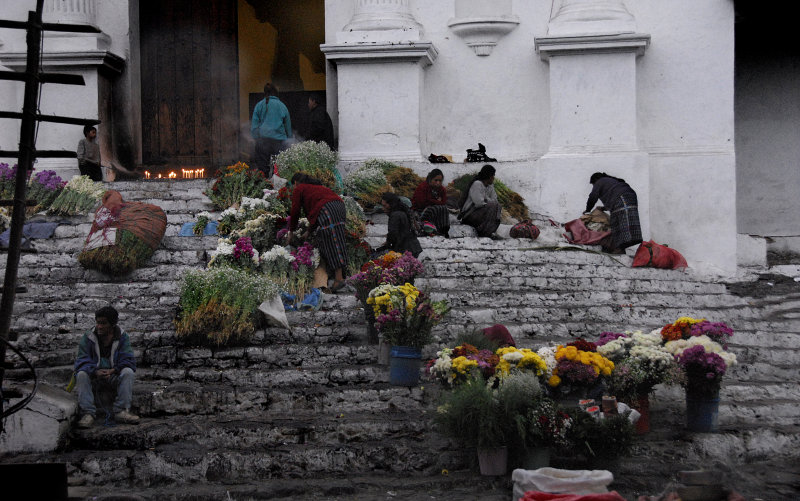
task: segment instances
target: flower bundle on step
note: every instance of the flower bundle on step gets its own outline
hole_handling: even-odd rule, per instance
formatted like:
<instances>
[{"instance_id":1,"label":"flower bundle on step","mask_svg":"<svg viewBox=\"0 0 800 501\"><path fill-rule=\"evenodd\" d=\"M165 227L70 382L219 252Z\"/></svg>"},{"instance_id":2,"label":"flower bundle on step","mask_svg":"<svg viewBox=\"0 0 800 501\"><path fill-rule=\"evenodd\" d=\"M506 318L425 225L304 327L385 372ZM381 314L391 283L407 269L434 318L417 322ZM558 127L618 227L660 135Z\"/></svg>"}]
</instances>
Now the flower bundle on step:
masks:
<instances>
[{"instance_id":1,"label":"flower bundle on step","mask_svg":"<svg viewBox=\"0 0 800 501\"><path fill-rule=\"evenodd\" d=\"M271 300L279 294L279 288L266 277L231 268L221 267L208 270L199 270L187 272L183 277L180 295L179 310L175 322L177 336L190 344L206 346L219 346L245 343L251 338L259 325L258 306L263 302Z\"/></svg>"},{"instance_id":2,"label":"flower bundle on step","mask_svg":"<svg viewBox=\"0 0 800 501\"><path fill-rule=\"evenodd\" d=\"M67 183L53 170L45 170L34 174L30 179L27 197L30 200L35 200L37 204L33 211L45 210L49 208Z\"/></svg>"},{"instance_id":3,"label":"flower bundle on step","mask_svg":"<svg viewBox=\"0 0 800 501\"><path fill-rule=\"evenodd\" d=\"M216 179L211 188L203 193L211 200L216 210L222 210L240 202L243 197L261 197L265 189L271 187L271 183L260 170L250 169L246 163L238 162L216 172Z\"/></svg>"},{"instance_id":4,"label":"flower bundle on step","mask_svg":"<svg viewBox=\"0 0 800 501\"><path fill-rule=\"evenodd\" d=\"M325 142L306 141L294 144L287 149L282 151L276 156L275 161L278 168L278 176L290 180L294 174L301 172L318 179L327 187L341 194L343 188L341 176L336 167L338 156L336 152L331 150Z\"/></svg>"},{"instance_id":5,"label":"flower bundle on step","mask_svg":"<svg viewBox=\"0 0 800 501\"><path fill-rule=\"evenodd\" d=\"M87 213L97 206L106 191L106 189L102 183L93 181L87 176L74 176L63 188L48 209L48 213L52 214L69 216L83 214Z\"/></svg>"},{"instance_id":6,"label":"flower bundle on step","mask_svg":"<svg viewBox=\"0 0 800 501\"><path fill-rule=\"evenodd\" d=\"M347 175L344 180L344 188L346 193L356 199L361 206L365 208L370 209L379 204L383 192L392 191L391 187L388 183L385 175L383 171L380 167L368 164L364 164Z\"/></svg>"}]
</instances>

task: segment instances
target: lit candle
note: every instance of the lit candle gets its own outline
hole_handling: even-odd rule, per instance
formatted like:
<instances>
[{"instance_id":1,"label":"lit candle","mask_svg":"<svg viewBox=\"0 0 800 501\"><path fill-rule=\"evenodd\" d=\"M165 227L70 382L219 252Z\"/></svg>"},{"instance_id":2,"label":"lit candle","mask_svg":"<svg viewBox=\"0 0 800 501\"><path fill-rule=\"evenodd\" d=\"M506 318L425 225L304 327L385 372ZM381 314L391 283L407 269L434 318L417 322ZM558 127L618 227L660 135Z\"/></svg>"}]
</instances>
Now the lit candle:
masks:
<instances>
[{"instance_id":1,"label":"lit candle","mask_svg":"<svg viewBox=\"0 0 800 501\"><path fill-rule=\"evenodd\" d=\"M177 176L177 174L173 171L171 171L168 176L169 176L170 179L178 177Z\"/></svg>"},{"instance_id":2,"label":"lit candle","mask_svg":"<svg viewBox=\"0 0 800 501\"><path fill-rule=\"evenodd\" d=\"M150 179L151 177L151 173L148 171L144 171L146 179Z\"/></svg>"}]
</instances>

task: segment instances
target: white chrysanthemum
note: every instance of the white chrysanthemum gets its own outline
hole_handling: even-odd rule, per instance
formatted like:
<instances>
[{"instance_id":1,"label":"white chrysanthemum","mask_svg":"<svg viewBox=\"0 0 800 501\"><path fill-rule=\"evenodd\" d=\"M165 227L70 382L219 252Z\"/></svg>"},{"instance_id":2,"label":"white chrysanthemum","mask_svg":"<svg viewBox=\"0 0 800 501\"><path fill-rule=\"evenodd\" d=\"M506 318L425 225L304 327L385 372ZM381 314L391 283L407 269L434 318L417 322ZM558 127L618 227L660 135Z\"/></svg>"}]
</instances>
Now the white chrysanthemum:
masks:
<instances>
[{"instance_id":1,"label":"white chrysanthemum","mask_svg":"<svg viewBox=\"0 0 800 501\"><path fill-rule=\"evenodd\" d=\"M634 346L630 351L629 358L650 362L661 367L665 367L673 362L674 358L670 353L660 347L650 346Z\"/></svg>"},{"instance_id":2,"label":"white chrysanthemum","mask_svg":"<svg viewBox=\"0 0 800 501\"><path fill-rule=\"evenodd\" d=\"M661 339L660 330L644 333L641 331L635 331L630 333L630 336L634 344L640 346L659 346L661 343Z\"/></svg>"},{"instance_id":3,"label":"white chrysanthemum","mask_svg":"<svg viewBox=\"0 0 800 501\"><path fill-rule=\"evenodd\" d=\"M212 217L210 213L206 211L203 211L199 213L198 212L197 217L198 219L203 218L211 219Z\"/></svg>"},{"instance_id":4,"label":"white chrysanthemum","mask_svg":"<svg viewBox=\"0 0 800 501\"><path fill-rule=\"evenodd\" d=\"M537 351L537 355L544 361L547 367L547 374L552 373L553 369L556 367L557 363L555 356L555 348L551 347L542 347Z\"/></svg>"},{"instance_id":5,"label":"white chrysanthemum","mask_svg":"<svg viewBox=\"0 0 800 501\"><path fill-rule=\"evenodd\" d=\"M512 363L516 363L520 361L523 357L523 353L518 351L517 351L506 353L501 357L505 360Z\"/></svg>"},{"instance_id":6,"label":"white chrysanthemum","mask_svg":"<svg viewBox=\"0 0 800 501\"><path fill-rule=\"evenodd\" d=\"M271 197L276 197L278 194L278 190L274 190L266 188L264 189L263 190L263 194L262 199L267 199Z\"/></svg>"},{"instance_id":7,"label":"white chrysanthemum","mask_svg":"<svg viewBox=\"0 0 800 501\"><path fill-rule=\"evenodd\" d=\"M212 258L221 255L232 255L234 248L234 244L228 239L219 239L217 244L217 248L213 251L211 253Z\"/></svg>"},{"instance_id":8,"label":"white chrysanthemum","mask_svg":"<svg viewBox=\"0 0 800 501\"><path fill-rule=\"evenodd\" d=\"M269 200L254 198L242 197L240 206L242 210L254 210L262 208L264 209L268 209L270 204Z\"/></svg>"},{"instance_id":9,"label":"white chrysanthemum","mask_svg":"<svg viewBox=\"0 0 800 501\"><path fill-rule=\"evenodd\" d=\"M278 245L274 245L269 251L264 254L263 259L265 261L284 260L291 263L295 260L295 257L284 247Z\"/></svg>"},{"instance_id":10,"label":"white chrysanthemum","mask_svg":"<svg viewBox=\"0 0 800 501\"><path fill-rule=\"evenodd\" d=\"M233 207L229 207L220 213L220 220L228 216L236 216L238 215L238 211L237 209Z\"/></svg>"},{"instance_id":11,"label":"white chrysanthemum","mask_svg":"<svg viewBox=\"0 0 800 501\"><path fill-rule=\"evenodd\" d=\"M597 347L597 352L607 358L614 360L619 360L627 354L629 346L633 343L633 339L629 338L620 337L601 346Z\"/></svg>"}]
</instances>

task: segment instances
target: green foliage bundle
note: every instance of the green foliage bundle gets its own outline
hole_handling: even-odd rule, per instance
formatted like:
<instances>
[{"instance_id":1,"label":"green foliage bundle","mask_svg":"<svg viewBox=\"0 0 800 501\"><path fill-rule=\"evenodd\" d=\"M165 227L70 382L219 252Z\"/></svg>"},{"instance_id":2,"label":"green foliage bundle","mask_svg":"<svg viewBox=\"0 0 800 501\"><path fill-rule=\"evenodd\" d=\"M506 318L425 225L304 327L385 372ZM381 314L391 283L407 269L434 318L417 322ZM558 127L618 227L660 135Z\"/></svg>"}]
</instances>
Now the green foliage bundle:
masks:
<instances>
[{"instance_id":1,"label":"green foliage bundle","mask_svg":"<svg viewBox=\"0 0 800 501\"><path fill-rule=\"evenodd\" d=\"M463 443L468 446L475 446L479 448L489 448L507 445L507 430L504 425L506 421L501 403L494 390L481 378L474 378L457 387L453 391L445 393L442 404L438 407L434 420L442 433Z\"/></svg>"},{"instance_id":2,"label":"green foliage bundle","mask_svg":"<svg viewBox=\"0 0 800 501\"><path fill-rule=\"evenodd\" d=\"M338 158L337 153L333 151L324 142L304 141L293 145L276 156L276 161L279 176L288 180L292 178L294 174L301 172L318 179L325 185L338 193L342 192L343 186L341 176L336 168Z\"/></svg>"},{"instance_id":3,"label":"green foliage bundle","mask_svg":"<svg viewBox=\"0 0 800 501\"><path fill-rule=\"evenodd\" d=\"M78 256L78 261L84 268L95 269L112 276L128 274L142 265L152 256L154 249L130 231L117 228L115 244L82 251Z\"/></svg>"},{"instance_id":4,"label":"green foliage bundle","mask_svg":"<svg viewBox=\"0 0 800 501\"><path fill-rule=\"evenodd\" d=\"M397 166L386 171L386 175L387 181L397 195L405 197L409 199L413 197L414 192L418 186L424 179L415 173L412 169L404 167Z\"/></svg>"},{"instance_id":5,"label":"green foliage bundle","mask_svg":"<svg viewBox=\"0 0 800 501\"><path fill-rule=\"evenodd\" d=\"M265 189L271 188L271 183L260 170L250 168L242 161L217 172L215 181L211 188L204 192L217 210L223 210L239 202L243 197L262 198Z\"/></svg>"},{"instance_id":6,"label":"green foliage bundle","mask_svg":"<svg viewBox=\"0 0 800 501\"><path fill-rule=\"evenodd\" d=\"M369 166L365 164L348 174L344 180L344 184L345 192L359 201L362 206L366 208L371 208L380 203L382 193L392 190L382 169L378 166Z\"/></svg>"},{"instance_id":7,"label":"green foliage bundle","mask_svg":"<svg viewBox=\"0 0 800 501\"><path fill-rule=\"evenodd\" d=\"M262 302L272 299L280 293L278 286L264 276L230 268L222 268L186 272L182 281L178 315L175 320L176 335L190 344L213 347L245 343L252 337L258 325L258 307Z\"/></svg>"},{"instance_id":8,"label":"green foliage bundle","mask_svg":"<svg viewBox=\"0 0 800 501\"><path fill-rule=\"evenodd\" d=\"M454 346L462 346L466 344L473 346L478 350L487 350L493 353L500 347L499 343L490 339L480 330L472 330L470 331L463 332L457 336L455 341Z\"/></svg>"}]
</instances>

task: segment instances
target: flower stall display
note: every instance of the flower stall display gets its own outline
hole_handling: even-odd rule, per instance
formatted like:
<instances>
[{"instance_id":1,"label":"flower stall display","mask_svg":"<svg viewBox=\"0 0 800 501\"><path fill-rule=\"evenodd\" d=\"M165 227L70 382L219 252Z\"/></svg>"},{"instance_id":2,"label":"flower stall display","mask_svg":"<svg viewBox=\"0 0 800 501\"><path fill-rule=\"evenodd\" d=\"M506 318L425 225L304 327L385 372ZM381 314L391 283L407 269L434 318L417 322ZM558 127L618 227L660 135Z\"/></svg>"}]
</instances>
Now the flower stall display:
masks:
<instances>
[{"instance_id":1,"label":"flower stall display","mask_svg":"<svg viewBox=\"0 0 800 501\"><path fill-rule=\"evenodd\" d=\"M521 420L523 443L526 453L524 457L522 467L526 469L534 469L549 466L551 453L570 448L567 435L571 422L570 416L557 405L551 398L541 397L531 402L533 403L522 416Z\"/></svg>"},{"instance_id":2,"label":"flower stall display","mask_svg":"<svg viewBox=\"0 0 800 501\"><path fill-rule=\"evenodd\" d=\"M258 312L259 306L279 296L279 287L265 276L227 267L220 267L207 270L196 270L188 272L183 276L180 293L179 310L175 322L177 336L189 344L215 347L225 345L243 344L250 340L261 322Z\"/></svg>"},{"instance_id":3,"label":"flower stall display","mask_svg":"<svg viewBox=\"0 0 800 501\"><path fill-rule=\"evenodd\" d=\"M98 205L106 191L105 187L102 183L93 181L87 176L74 176L63 188L47 210L49 214L68 216L86 214Z\"/></svg>"},{"instance_id":4,"label":"flower stall display","mask_svg":"<svg viewBox=\"0 0 800 501\"><path fill-rule=\"evenodd\" d=\"M260 170L252 169L245 162L239 162L216 172L216 179L210 189L203 193L210 199L217 210L222 210L240 202L243 197L261 197L263 190L271 187L271 183Z\"/></svg>"},{"instance_id":5,"label":"flower stall display","mask_svg":"<svg viewBox=\"0 0 800 501\"><path fill-rule=\"evenodd\" d=\"M496 367L495 375L500 378L504 378L513 373L520 372L530 372L539 377L543 376L547 371L547 366L545 361L535 352L530 349L524 348L519 349L515 347L504 347L498 349L496 353L499 359L498 363Z\"/></svg>"},{"instance_id":6,"label":"flower stall display","mask_svg":"<svg viewBox=\"0 0 800 501\"><path fill-rule=\"evenodd\" d=\"M395 385L412 386L418 383L421 364L421 349L432 340L431 329L439 323L450 309L446 301L432 301L428 295L407 282L403 285L381 285L370 291L367 301L368 307L372 307L375 318L375 327L387 345L391 346L390 357L390 382Z\"/></svg>"},{"instance_id":7,"label":"flower stall display","mask_svg":"<svg viewBox=\"0 0 800 501\"><path fill-rule=\"evenodd\" d=\"M637 433L649 432L649 397L656 385L673 383L678 379L679 371L672 354L661 345L662 338L659 331L644 333L640 331L627 331L623 333L602 332L597 343L597 351L615 363L614 369L608 380L608 393L640 412L641 416L636 423Z\"/></svg>"},{"instance_id":8,"label":"flower stall display","mask_svg":"<svg viewBox=\"0 0 800 501\"><path fill-rule=\"evenodd\" d=\"M614 364L611 360L596 352L596 344L580 339L565 346L559 345L556 349L554 355L556 363L547 382L554 397L561 400L565 404L570 405L574 404L602 382L602 378L609 377L614 369Z\"/></svg>"},{"instance_id":9,"label":"flower stall display","mask_svg":"<svg viewBox=\"0 0 800 501\"><path fill-rule=\"evenodd\" d=\"M14 198L16 173L18 169L18 165L14 164L12 168L8 163L0 163L0 197L5 200L10 200Z\"/></svg>"},{"instance_id":10,"label":"flower stall display","mask_svg":"<svg viewBox=\"0 0 800 501\"><path fill-rule=\"evenodd\" d=\"M258 269L261 263L261 258L258 251L253 248L251 239L248 237L241 237L233 241L229 238L219 238L216 249L210 253L211 257L208 263L208 268L221 267L231 267L248 271L253 271Z\"/></svg>"}]
</instances>

